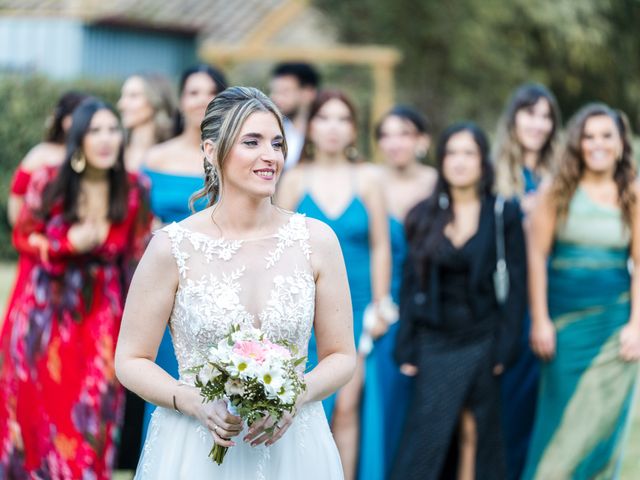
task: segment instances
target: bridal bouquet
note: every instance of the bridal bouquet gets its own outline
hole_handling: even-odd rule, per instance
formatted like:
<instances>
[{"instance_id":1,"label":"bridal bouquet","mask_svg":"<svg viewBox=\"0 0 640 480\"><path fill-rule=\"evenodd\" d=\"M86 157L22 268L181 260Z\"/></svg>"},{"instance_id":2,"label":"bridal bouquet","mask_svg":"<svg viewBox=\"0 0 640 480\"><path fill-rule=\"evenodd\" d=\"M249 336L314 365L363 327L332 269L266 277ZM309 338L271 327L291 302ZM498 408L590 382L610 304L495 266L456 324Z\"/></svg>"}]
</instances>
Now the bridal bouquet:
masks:
<instances>
[{"instance_id":1,"label":"bridal bouquet","mask_svg":"<svg viewBox=\"0 0 640 480\"><path fill-rule=\"evenodd\" d=\"M307 357L295 358L298 349L286 342L272 343L258 328L242 329L238 326L233 326L229 334L210 349L206 363L192 369L196 376L195 386L200 389L204 403L225 398L228 402L228 408L231 413L238 415L250 426L258 419L268 414L278 422L286 411L292 412L299 396L306 388L302 378L295 368L304 363ZM215 444L209 455L219 466L222 462L228 448Z\"/></svg>"}]
</instances>

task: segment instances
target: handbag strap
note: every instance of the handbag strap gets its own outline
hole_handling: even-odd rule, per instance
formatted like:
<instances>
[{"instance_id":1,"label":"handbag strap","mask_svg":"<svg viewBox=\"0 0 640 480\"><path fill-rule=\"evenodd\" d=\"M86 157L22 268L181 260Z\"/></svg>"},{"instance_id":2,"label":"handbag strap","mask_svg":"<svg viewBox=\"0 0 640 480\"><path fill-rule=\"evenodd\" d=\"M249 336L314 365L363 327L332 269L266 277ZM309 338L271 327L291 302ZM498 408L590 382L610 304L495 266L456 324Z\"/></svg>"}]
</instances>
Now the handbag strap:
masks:
<instances>
[{"instance_id":1,"label":"handbag strap","mask_svg":"<svg viewBox=\"0 0 640 480\"><path fill-rule=\"evenodd\" d=\"M496 268L498 272L506 271L507 268L505 251L504 222L503 216L505 199L502 195L497 195L495 200L494 209L496 229L496 257L497 259Z\"/></svg>"}]
</instances>

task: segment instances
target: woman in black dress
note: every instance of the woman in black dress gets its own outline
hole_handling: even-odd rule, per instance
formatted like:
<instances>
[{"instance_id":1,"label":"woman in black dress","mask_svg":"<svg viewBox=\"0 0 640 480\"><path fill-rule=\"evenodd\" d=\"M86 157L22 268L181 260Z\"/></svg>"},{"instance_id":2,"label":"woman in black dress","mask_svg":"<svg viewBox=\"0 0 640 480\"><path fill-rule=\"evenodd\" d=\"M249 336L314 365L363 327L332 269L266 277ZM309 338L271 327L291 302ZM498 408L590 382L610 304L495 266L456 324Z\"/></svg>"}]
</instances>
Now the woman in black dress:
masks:
<instances>
[{"instance_id":1,"label":"woman in black dress","mask_svg":"<svg viewBox=\"0 0 640 480\"><path fill-rule=\"evenodd\" d=\"M500 425L500 387L498 378L513 357L526 302L526 257L520 210L516 204L491 195L494 174L489 157L489 146L485 134L473 123L462 123L450 127L444 132L437 148L438 177L434 193L410 212L406 221L409 255L405 267L400 303L401 323L396 346L396 359L405 373L416 376L415 388L392 474L392 479L421 480L446 478L491 480L505 478L505 464ZM497 268L499 237L504 238L508 285L506 295L498 300L494 273Z\"/></svg>"}]
</instances>

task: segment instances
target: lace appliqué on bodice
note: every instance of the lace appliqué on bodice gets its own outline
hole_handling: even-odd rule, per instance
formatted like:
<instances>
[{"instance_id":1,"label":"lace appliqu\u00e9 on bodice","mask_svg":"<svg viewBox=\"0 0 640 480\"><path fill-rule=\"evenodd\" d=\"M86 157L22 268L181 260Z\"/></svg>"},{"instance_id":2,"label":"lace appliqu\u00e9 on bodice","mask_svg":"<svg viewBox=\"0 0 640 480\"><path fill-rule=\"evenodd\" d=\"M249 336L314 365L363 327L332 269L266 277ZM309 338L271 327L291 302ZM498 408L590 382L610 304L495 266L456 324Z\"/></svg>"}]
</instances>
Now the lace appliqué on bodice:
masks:
<instances>
[{"instance_id":1,"label":"lace appliqu\u00e9 on bodice","mask_svg":"<svg viewBox=\"0 0 640 480\"><path fill-rule=\"evenodd\" d=\"M184 370L203 363L209 347L228 333L231 325L258 326L272 341L285 340L297 346L300 355L306 355L315 309L315 284L310 262L309 230L304 215L293 214L276 234L259 239L230 241L191 231L174 222L162 229L171 240L171 250L177 265L180 279L170 320L171 331L182 380L191 384L194 378Z\"/></svg>"}]
</instances>

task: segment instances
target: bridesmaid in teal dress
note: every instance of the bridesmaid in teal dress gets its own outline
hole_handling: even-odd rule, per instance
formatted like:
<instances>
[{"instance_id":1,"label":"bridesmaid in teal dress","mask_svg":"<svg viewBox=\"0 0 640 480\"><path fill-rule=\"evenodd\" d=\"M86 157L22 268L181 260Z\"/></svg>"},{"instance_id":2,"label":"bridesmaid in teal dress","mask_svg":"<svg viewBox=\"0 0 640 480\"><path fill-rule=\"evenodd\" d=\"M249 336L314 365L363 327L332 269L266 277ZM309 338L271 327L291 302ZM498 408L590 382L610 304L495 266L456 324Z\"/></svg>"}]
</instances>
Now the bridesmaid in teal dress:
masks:
<instances>
[{"instance_id":1,"label":"bridesmaid in teal dress","mask_svg":"<svg viewBox=\"0 0 640 480\"><path fill-rule=\"evenodd\" d=\"M147 155L142 170L151 182L151 207L160 224L165 224L180 221L191 214L189 197L204 186L203 155L200 146L200 127L207 105L217 94L226 88L226 82L221 72L208 65L199 65L186 70L183 74L180 84L181 133L173 139L152 148ZM156 362L171 375L178 379L178 366L171 340L169 329L167 329L159 347ZM152 413L155 407L146 403L142 439L146 438L147 427ZM206 202L201 201L193 207L199 209L206 207Z\"/></svg>"},{"instance_id":2,"label":"bridesmaid in teal dress","mask_svg":"<svg viewBox=\"0 0 640 480\"><path fill-rule=\"evenodd\" d=\"M549 177L554 167L557 139L561 121L559 109L554 95L541 84L524 84L515 91L508 103L498 125L494 153L496 173L495 190L505 198L517 200L526 216L535 202L535 196L540 183ZM504 374L501 379L502 418L506 450L507 480L520 480L524 467L534 422L539 380L539 362L529 347L530 318L528 312L523 320L518 359Z\"/></svg>"},{"instance_id":3,"label":"bridesmaid in teal dress","mask_svg":"<svg viewBox=\"0 0 640 480\"><path fill-rule=\"evenodd\" d=\"M354 335L358 351L358 365L353 379L334 396L323 402L341 457L346 479L379 480L384 479L384 449L383 408L375 355L369 355L373 341L385 332L388 326L379 313L378 302L389 296L390 266L390 249L387 217L379 170L375 167L359 161L354 145L356 138L355 109L346 96L338 91L326 91L320 93L311 108L307 141L300 164L284 175L278 193L278 204L284 208L297 211L327 223L336 233L345 259L354 315ZM317 364L319 355L313 337L309 346L309 367ZM364 325L365 311L368 307L371 324Z\"/></svg>"},{"instance_id":4,"label":"bridesmaid in teal dress","mask_svg":"<svg viewBox=\"0 0 640 480\"><path fill-rule=\"evenodd\" d=\"M398 305L402 270L406 257L407 249L404 226L404 219L411 208L431 194L437 177L436 169L421 163L426 157L431 141L431 130L427 119L419 112L407 106L395 106L383 117L376 128L375 137L384 161L383 171L384 183L384 190L389 217L389 228L392 258L391 294L394 303ZM412 376L413 372L402 373L393 358L393 351L395 347L398 323L393 323L384 335L376 341L373 353L376 359L384 413L385 471L388 475L400 438L404 417L408 408Z\"/></svg>"},{"instance_id":5,"label":"bridesmaid in teal dress","mask_svg":"<svg viewBox=\"0 0 640 480\"><path fill-rule=\"evenodd\" d=\"M640 279L629 273L628 261L630 256L637 272L640 260L640 220L637 210L637 200L640 190L636 183L627 123L624 115L601 104L591 104L580 110L570 122L566 148L552 182L544 188L531 216L531 232L529 244L530 288L532 323L531 341L533 350L543 361L535 425L523 479L609 479L618 478L638 373L637 362L640 357Z\"/></svg>"}]
</instances>

